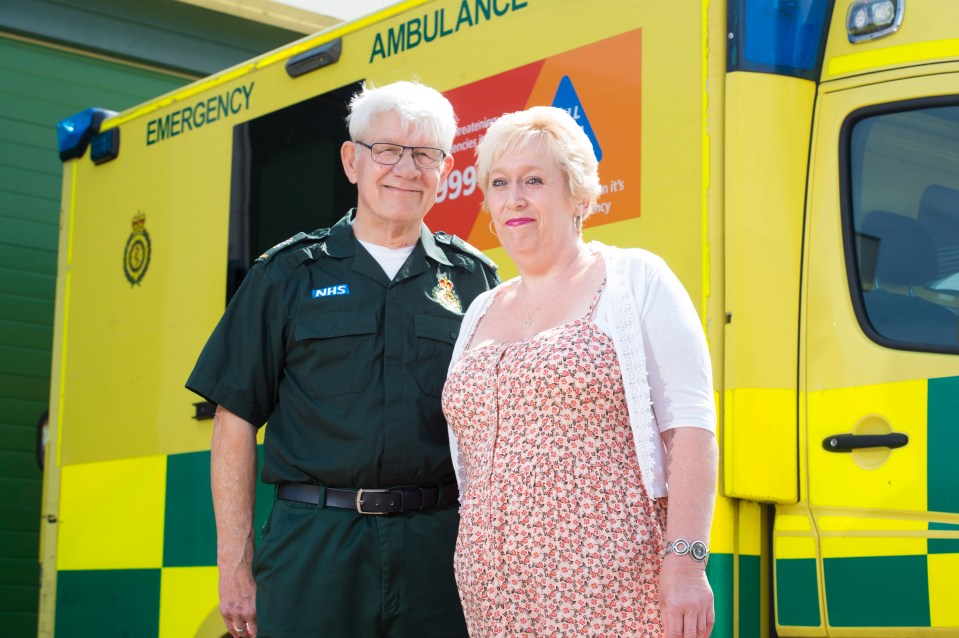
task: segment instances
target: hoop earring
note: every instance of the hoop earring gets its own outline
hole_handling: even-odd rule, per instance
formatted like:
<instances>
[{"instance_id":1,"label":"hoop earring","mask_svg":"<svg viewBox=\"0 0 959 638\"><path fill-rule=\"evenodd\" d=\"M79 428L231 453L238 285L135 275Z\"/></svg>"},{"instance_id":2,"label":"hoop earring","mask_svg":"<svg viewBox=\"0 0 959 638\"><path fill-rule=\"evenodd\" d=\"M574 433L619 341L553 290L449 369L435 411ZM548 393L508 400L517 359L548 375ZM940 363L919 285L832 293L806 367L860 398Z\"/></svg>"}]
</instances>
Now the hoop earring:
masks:
<instances>
[{"instance_id":1,"label":"hoop earring","mask_svg":"<svg viewBox=\"0 0 959 638\"><path fill-rule=\"evenodd\" d=\"M493 236L498 237L498 235L495 230L492 219L489 220L488 227L490 232Z\"/></svg>"}]
</instances>

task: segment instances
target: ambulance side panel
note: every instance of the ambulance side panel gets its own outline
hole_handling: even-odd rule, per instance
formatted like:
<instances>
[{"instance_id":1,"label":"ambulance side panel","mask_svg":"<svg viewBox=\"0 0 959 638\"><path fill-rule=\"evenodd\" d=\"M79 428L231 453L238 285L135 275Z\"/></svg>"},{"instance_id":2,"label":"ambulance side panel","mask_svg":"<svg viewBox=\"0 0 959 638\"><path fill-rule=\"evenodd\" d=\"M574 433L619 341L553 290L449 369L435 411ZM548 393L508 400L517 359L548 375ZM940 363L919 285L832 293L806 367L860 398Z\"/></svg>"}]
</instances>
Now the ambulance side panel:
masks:
<instances>
[{"instance_id":1,"label":"ambulance side panel","mask_svg":"<svg viewBox=\"0 0 959 638\"><path fill-rule=\"evenodd\" d=\"M228 262L237 233L235 211L247 188L237 181L238 131L290 107L346 89L364 80L379 84L416 78L447 93L461 117L454 154L457 176L447 183L426 223L460 235L501 262L504 278L516 273L488 231L471 168L475 144L492 117L536 104L554 104L570 110L589 131L601 158L602 210L587 222L586 238L649 249L663 256L682 279L709 332L712 348L721 348L721 226L714 209L721 200L720 184L709 187L709 173L721 176L722 105L720 77L708 88L708 74L722 73L722 30L723 3L693 3L615 2L598 7L570 0L408 1L373 17L321 33L108 119L103 129L120 131L118 158L95 166L87 156L65 163L54 396L51 418L60 485L55 549L47 552L43 611L48 634L81 635L93 625L104 635L219 636L224 631L217 612L215 541L209 486L209 420L194 419L197 398L182 387L198 353L223 310L229 287ZM732 636L735 628L735 526L743 522L752 530L743 540L758 562L762 514L758 508L720 499L709 572L717 593L717 636ZM292 79L285 69L287 60L340 38L343 52L336 63ZM274 497L268 486L258 489L257 526L265 519ZM759 563L749 584L751 610L759 608ZM318 217L329 216L328 202L316 201Z\"/></svg>"}]
</instances>

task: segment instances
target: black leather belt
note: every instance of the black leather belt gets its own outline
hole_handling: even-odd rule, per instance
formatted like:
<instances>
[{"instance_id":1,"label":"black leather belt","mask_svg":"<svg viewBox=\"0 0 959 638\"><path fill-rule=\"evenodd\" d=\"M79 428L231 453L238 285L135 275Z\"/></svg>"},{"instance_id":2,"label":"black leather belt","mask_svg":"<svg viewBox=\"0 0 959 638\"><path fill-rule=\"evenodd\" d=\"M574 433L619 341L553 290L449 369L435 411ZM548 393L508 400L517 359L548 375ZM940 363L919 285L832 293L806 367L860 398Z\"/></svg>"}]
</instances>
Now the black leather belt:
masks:
<instances>
[{"instance_id":1,"label":"black leather belt","mask_svg":"<svg viewBox=\"0 0 959 638\"><path fill-rule=\"evenodd\" d=\"M321 496L325 490L324 507L352 509L363 515L375 515L394 514L440 508L452 505L458 501L458 489L455 482L414 488L378 489L349 489L331 488L308 484L287 482L279 484L277 491L277 498L316 505L320 503Z\"/></svg>"}]
</instances>

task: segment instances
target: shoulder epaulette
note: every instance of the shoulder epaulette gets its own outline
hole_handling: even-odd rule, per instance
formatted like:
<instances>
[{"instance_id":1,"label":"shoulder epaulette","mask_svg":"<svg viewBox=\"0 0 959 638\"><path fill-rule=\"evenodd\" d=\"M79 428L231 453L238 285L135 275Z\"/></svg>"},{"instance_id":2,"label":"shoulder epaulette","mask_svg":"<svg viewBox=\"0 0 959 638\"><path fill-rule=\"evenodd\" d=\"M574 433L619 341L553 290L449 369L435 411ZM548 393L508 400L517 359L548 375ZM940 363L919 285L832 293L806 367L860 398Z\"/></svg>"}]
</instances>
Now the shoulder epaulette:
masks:
<instances>
[{"instance_id":1,"label":"shoulder epaulette","mask_svg":"<svg viewBox=\"0 0 959 638\"><path fill-rule=\"evenodd\" d=\"M438 231L434 233L434 239L439 243L445 244L480 261L486 268L493 272L498 271L498 265L481 251L462 239L455 235L451 235L442 231Z\"/></svg>"},{"instance_id":2,"label":"shoulder epaulette","mask_svg":"<svg viewBox=\"0 0 959 638\"><path fill-rule=\"evenodd\" d=\"M296 245L307 242L314 242L319 241L328 236L330 232L330 228L324 228L308 233L300 232L269 249L257 258L256 262L265 262L269 260L276 254Z\"/></svg>"}]
</instances>

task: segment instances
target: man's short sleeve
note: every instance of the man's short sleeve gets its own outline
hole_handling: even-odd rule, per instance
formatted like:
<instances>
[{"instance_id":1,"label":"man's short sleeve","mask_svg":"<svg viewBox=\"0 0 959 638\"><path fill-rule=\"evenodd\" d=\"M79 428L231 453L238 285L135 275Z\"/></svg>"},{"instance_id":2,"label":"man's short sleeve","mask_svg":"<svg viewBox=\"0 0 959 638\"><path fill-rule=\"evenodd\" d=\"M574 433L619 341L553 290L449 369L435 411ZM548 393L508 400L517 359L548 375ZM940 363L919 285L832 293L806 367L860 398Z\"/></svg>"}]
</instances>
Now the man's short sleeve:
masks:
<instances>
[{"instance_id":1,"label":"man's short sleeve","mask_svg":"<svg viewBox=\"0 0 959 638\"><path fill-rule=\"evenodd\" d=\"M263 265L255 264L250 270L203 349L194 369L186 383L187 388L258 427L267 421L275 406L280 377L283 367L288 321L288 315L276 285Z\"/></svg>"}]
</instances>

